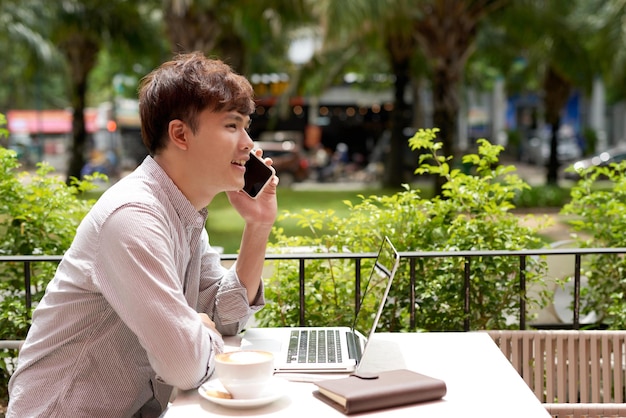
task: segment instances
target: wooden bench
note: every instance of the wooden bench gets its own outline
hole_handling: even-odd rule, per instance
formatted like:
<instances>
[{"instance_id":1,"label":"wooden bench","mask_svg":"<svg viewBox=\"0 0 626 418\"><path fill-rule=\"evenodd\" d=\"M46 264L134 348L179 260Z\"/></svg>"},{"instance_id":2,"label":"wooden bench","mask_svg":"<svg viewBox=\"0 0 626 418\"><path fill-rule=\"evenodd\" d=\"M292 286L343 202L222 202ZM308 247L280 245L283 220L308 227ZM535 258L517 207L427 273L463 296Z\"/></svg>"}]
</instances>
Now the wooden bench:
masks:
<instances>
[{"instance_id":1,"label":"wooden bench","mask_svg":"<svg viewBox=\"0 0 626 418\"><path fill-rule=\"evenodd\" d=\"M487 331L524 380L554 418L565 418L626 417L625 391L626 349L626 331L530 330L501 330L497 331Z\"/></svg>"}]
</instances>

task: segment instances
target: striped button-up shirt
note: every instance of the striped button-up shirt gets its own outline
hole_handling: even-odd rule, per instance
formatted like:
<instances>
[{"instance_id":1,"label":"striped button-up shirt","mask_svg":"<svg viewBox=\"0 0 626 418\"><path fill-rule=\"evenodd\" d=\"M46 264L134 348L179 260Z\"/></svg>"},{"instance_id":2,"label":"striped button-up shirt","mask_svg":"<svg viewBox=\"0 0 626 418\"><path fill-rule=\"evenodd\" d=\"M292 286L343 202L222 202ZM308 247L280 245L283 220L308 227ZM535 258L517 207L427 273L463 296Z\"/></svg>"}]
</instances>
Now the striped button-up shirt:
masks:
<instances>
[{"instance_id":1,"label":"striped button-up shirt","mask_svg":"<svg viewBox=\"0 0 626 418\"><path fill-rule=\"evenodd\" d=\"M148 411L159 411L169 395L169 385L184 389L195 388L208 379L213 369L214 354L224 348L221 337L202 324L197 312L205 312L214 320L219 331L225 335L238 333L252 314L264 304L262 285L255 300L251 305L233 267L226 269L221 265L218 253L211 249L205 227L207 210L197 211L154 160L148 156L137 169L105 192L79 226L74 241L61 262L33 316L33 322L19 357L18 366L9 384L10 396L8 417L123 417L149 415Z\"/></svg>"}]
</instances>

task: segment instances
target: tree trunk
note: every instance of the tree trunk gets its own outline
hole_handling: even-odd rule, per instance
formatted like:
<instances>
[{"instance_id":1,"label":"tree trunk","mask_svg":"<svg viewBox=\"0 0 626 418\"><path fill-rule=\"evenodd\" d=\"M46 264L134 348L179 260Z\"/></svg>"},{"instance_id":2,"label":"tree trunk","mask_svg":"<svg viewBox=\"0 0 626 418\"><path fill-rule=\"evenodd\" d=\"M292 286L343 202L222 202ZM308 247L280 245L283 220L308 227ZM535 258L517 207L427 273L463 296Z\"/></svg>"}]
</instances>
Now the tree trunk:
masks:
<instances>
[{"instance_id":1,"label":"tree trunk","mask_svg":"<svg viewBox=\"0 0 626 418\"><path fill-rule=\"evenodd\" d=\"M441 151L441 155L455 157L455 145L458 141L458 122L457 117L460 107L458 96L458 83L453 75L448 74L449 68L438 68L434 74L433 93L433 125L440 129L439 136L443 145ZM436 175L435 179L434 190L436 195L441 195L442 187L446 179ZM454 166L456 158L454 158L448 162Z\"/></svg>"},{"instance_id":2,"label":"tree trunk","mask_svg":"<svg viewBox=\"0 0 626 418\"><path fill-rule=\"evenodd\" d=\"M571 91L571 85L567 80L559 75L553 67L549 67L546 71L543 87L544 91L544 103L546 115L546 120L551 126L550 153L547 172L546 183L555 186L558 182L558 174L560 163L558 160L558 133L561 123L561 111L566 104Z\"/></svg>"},{"instance_id":3,"label":"tree trunk","mask_svg":"<svg viewBox=\"0 0 626 418\"><path fill-rule=\"evenodd\" d=\"M433 123L435 127L440 129L440 137L443 144L442 155L455 157L455 146L458 141L458 123L457 116L460 109L460 104L458 92L467 60L473 51L472 47L476 37L477 27L481 19L487 11L488 7L486 2L476 2L456 0L437 0L424 6L424 18L415 23L414 32L425 56L429 61L432 72L433 108ZM436 176L434 187L435 193L440 196L445 179ZM448 163L455 165L454 159Z\"/></svg>"},{"instance_id":4,"label":"tree trunk","mask_svg":"<svg viewBox=\"0 0 626 418\"><path fill-rule=\"evenodd\" d=\"M234 70L240 74L245 74L247 69L246 66L245 54L246 50L246 42L238 35L232 32L222 36L217 40L216 51L224 62L230 65Z\"/></svg>"},{"instance_id":5,"label":"tree trunk","mask_svg":"<svg viewBox=\"0 0 626 418\"><path fill-rule=\"evenodd\" d=\"M73 111L72 134L72 144L69 164L67 169L66 178L66 183L70 185L72 177L80 178L80 174L85 162L85 156L87 135L84 114L86 100L87 84L88 75L95 65L97 56L99 51L99 45L88 38L75 35L67 39L60 43L59 47L65 56L69 66L70 76L70 95Z\"/></svg>"},{"instance_id":6,"label":"tree trunk","mask_svg":"<svg viewBox=\"0 0 626 418\"><path fill-rule=\"evenodd\" d=\"M395 76L394 89L394 106L391 116L391 125L390 148L385 160L383 180L383 186L393 188L398 187L407 180L404 177L404 153L407 148L407 141L404 136L403 131L407 124L405 114L409 111L409 107L405 99L405 91L410 82L409 75L409 57L398 61L393 60L393 71Z\"/></svg>"},{"instance_id":7,"label":"tree trunk","mask_svg":"<svg viewBox=\"0 0 626 418\"><path fill-rule=\"evenodd\" d=\"M71 184L72 177L81 178L81 171L86 162L85 157L86 153L87 137L86 127L84 115L86 90L87 90L87 83L84 81L77 85L73 86L72 97L73 112L72 129L72 144L69 164L67 171L66 184Z\"/></svg>"},{"instance_id":8,"label":"tree trunk","mask_svg":"<svg viewBox=\"0 0 626 418\"><path fill-rule=\"evenodd\" d=\"M218 38L221 32L221 28L217 18L211 10L199 10L201 6L192 2L174 1L166 1L164 7L164 21L166 25L166 32L169 40L175 52L186 53L200 51L206 54L211 52L215 47Z\"/></svg>"}]
</instances>

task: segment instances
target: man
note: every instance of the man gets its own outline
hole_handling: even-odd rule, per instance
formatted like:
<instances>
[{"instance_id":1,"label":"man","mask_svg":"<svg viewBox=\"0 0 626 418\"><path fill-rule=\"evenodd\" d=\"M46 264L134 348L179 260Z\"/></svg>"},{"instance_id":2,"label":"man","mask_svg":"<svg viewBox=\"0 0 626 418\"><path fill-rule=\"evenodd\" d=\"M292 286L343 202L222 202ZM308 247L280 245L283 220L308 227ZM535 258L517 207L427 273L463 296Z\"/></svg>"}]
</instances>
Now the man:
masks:
<instances>
[{"instance_id":1,"label":"man","mask_svg":"<svg viewBox=\"0 0 626 418\"><path fill-rule=\"evenodd\" d=\"M206 381L213 371L215 354L223 350L222 336L239 333L251 315L264 305L261 277L267 241L277 213L276 190L278 177L254 200L240 191L244 184L244 165L254 144L247 132L254 106L253 91L248 81L221 62L196 53L180 55L143 78L138 95L143 140L150 154L136 170L106 191L79 226L75 238L33 315L33 322L19 357L18 367L11 379L8 417L105 417L158 416L170 396L171 386L191 390ZM218 193L224 192L245 222L238 261L228 270L221 266L219 254L211 248L205 228L208 205Z\"/></svg>"}]
</instances>

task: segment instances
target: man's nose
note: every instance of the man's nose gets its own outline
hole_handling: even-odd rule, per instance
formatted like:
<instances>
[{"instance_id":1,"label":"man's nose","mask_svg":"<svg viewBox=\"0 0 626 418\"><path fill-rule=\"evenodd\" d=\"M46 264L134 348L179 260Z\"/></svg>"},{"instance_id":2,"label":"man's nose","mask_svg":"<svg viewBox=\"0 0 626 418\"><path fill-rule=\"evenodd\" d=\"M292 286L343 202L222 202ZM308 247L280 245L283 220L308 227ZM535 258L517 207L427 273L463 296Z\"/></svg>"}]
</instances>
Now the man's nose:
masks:
<instances>
[{"instance_id":1,"label":"man's nose","mask_svg":"<svg viewBox=\"0 0 626 418\"><path fill-rule=\"evenodd\" d=\"M244 131L244 148L251 150L252 150L254 146L254 142L247 131Z\"/></svg>"}]
</instances>

